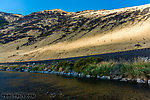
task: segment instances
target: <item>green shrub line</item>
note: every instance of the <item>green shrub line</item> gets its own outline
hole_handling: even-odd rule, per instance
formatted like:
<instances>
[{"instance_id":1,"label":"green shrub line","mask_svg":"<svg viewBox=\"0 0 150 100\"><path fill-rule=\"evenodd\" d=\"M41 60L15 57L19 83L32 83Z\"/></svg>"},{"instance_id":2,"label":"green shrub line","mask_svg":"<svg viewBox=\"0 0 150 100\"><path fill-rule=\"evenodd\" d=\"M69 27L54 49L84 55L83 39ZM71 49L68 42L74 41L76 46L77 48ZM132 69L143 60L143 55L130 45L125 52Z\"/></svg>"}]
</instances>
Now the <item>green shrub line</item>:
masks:
<instances>
[{"instance_id":1,"label":"green shrub line","mask_svg":"<svg viewBox=\"0 0 150 100\"><path fill-rule=\"evenodd\" d=\"M32 72L43 71L54 71L68 73L79 73L86 77L88 75L90 75L90 77L94 77L95 78L105 76L110 76L111 79L117 78L119 80L120 78L120 80L124 78L129 79L133 81L136 81L137 79L141 79L146 83L148 83L148 81L150 78L150 62L138 61L133 62L133 63L126 62L118 63L120 62L108 61L103 61L103 59L99 57L91 57L87 58L82 58L74 62L66 61L61 61L57 63L53 63L49 65L44 64L40 65L22 65L18 65L0 66L1 71L3 68L3 70L10 69L19 71L26 70L28 69L29 73L31 70Z\"/></svg>"}]
</instances>

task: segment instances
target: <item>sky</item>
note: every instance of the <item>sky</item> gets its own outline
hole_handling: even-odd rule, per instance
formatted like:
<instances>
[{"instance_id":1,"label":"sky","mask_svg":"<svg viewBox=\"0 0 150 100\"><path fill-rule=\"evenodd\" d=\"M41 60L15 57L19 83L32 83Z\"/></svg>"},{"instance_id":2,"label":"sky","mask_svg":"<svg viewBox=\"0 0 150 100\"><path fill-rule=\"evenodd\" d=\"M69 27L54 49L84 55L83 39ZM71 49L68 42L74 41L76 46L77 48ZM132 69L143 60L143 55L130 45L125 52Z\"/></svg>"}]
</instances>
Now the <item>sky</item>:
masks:
<instances>
[{"instance_id":1,"label":"sky","mask_svg":"<svg viewBox=\"0 0 150 100\"><path fill-rule=\"evenodd\" d=\"M27 15L33 12L41 11L45 10L58 9L58 8L69 12L73 12L87 10L94 10L109 9L107 10L122 8L126 7L137 6L146 4L150 4L150 0L0 0L0 11L10 13L20 14Z\"/></svg>"}]
</instances>

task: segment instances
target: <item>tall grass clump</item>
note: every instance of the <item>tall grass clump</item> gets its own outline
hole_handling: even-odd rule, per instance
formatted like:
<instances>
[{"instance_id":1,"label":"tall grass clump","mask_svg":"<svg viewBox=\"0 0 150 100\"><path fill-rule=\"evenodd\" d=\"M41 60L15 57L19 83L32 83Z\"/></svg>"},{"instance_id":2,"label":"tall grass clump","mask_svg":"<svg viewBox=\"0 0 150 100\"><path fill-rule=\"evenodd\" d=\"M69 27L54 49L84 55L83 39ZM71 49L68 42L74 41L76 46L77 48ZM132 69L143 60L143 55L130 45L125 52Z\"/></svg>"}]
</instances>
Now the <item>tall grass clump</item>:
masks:
<instances>
[{"instance_id":1,"label":"tall grass clump","mask_svg":"<svg viewBox=\"0 0 150 100\"><path fill-rule=\"evenodd\" d=\"M137 77L139 78L143 78L146 82L150 77L150 62L139 62L132 64L136 67L134 68L137 69Z\"/></svg>"},{"instance_id":2,"label":"tall grass clump","mask_svg":"<svg viewBox=\"0 0 150 100\"><path fill-rule=\"evenodd\" d=\"M94 77L101 76L109 76L111 71L112 71L114 64L115 63L107 62L108 63L104 62L103 63L95 64L91 64L84 68L83 73L85 75L90 75Z\"/></svg>"},{"instance_id":3,"label":"tall grass clump","mask_svg":"<svg viewBox=\"0 0 150 100\"><path fill-rule=\"evenodd\" d=\"M36 66L40 68L38 68L39 71L43 71L46 67L49 67L45 64L41 65Z\"/></svg>"},{"instance_id":4,"label":"tall grass clump","mask_svg":"<svg viewBox=\"0 0 150 100\"><path fill-rule=\"evenodd\" d=\"M110 76L110 72L113 70L115 63L111 62L107 62L100 64L100 65L98 69L99 75L100 76Z\"/></svg>"},{"instance_id":5,"label":"tall grass clump","mask_svg":"<svg viewBox=\"0 0 150 100\"><path fill-rule=\"evenodd\" d=\"M148 80L150 77L150 62L146 62L138 61L139 62L135 62L131 64L127 63L124 63L122 67L121 66L121 71L123 75L123 77L134 79L141 78L145 80Z\"/></svg>"},{"instance_id":6,"label":"tall grass clump","mask_svg":"<svg viewBox=\"0 0 150 100\"><path fill-rule=\"evenodd\" d=\"M137 69L134 68L136 67L132 64L127 63L123 63L121 69L121 70L123 77L128 78L136 78L137 74Z\"/></svg>"}]
</instances>

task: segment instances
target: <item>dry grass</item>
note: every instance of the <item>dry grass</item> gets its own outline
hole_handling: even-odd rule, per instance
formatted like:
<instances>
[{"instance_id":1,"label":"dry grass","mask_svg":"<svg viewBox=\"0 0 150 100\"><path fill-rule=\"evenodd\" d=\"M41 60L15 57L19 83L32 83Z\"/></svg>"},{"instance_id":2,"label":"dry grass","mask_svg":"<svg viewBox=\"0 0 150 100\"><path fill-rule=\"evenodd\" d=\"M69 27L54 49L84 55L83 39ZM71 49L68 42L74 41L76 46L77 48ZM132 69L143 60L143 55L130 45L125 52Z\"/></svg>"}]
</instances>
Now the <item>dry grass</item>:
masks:
<instances>
[{"instance_id":1,"label":"dry grass","mask_svg":"<svg viewBox=\"0 0 150 100\"><path fill-rule=\"evenodd\" d=\"M76 37L72 40L56 43L49 45L48 46L49 41L53 41L50 39L53 39L57 37L57 35L51 36L53 38L48 37L43 40L39 42L37 42L33 45L26 46L22 47L18 50L16 50L16 47L21 45L27 41L27 38L26 38L8 43L9 44L0 45L0 62L4 62L23 61L44 60L49 59L63 58L81 56L91 55L98 54L114 52L138 49L135 45L135 44L140 43L142 47L139 48L149 48L150 46L150 39L147 37L150 37L150 33L149 35L150 29L149 30L150 22L150 18L149 20L143 21L135 25L130 24L126 26L123 26L123 28L120 28L120 26L114 30L110 30L105 32L99 32L97 27L94 31L89 32L88 34L83 37ZM33 33L35 32L31 33L29 34L35 34ZM34 47L37 46L37 48Z\"/></svg>"}]
</instances>

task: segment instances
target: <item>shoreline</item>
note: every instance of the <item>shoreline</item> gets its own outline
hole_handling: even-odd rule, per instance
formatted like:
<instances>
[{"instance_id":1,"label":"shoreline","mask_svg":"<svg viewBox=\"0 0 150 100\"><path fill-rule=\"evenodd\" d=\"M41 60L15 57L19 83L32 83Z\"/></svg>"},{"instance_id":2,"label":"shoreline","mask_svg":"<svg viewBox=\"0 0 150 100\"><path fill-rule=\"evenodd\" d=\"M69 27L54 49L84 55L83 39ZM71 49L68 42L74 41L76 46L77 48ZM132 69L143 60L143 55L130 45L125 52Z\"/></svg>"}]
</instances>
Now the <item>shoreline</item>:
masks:
<instances>
[{"instance_id":1,"label":"shoreline","mask_svg":"<svg viewBox=\"0 0 150 100\"><path fill-rule=\"evenodd\" d=\"M111 78L111 76L100 76L94 77L90 75L88 75L84 76L83 73L75 73L77 72L72 73L68 73L55 71L54 70L52 71L34 71L36 72L32 71L28 71L24 70L26 71L22 71L8 70L0 70L0 72L20 72L24 73L22 72L29 73L36 73L49 74L58 76L62 76L76 78L80 78L93 79L108 80L114 81L125 82L133 84L135 83L138 84L144 84L150 86L150 79L148 80L148 84L143 80L139 78L136 79L138 80L133 80L129 78L124 78L120 79L116 77L115 78Z\"/></svg>"},{"instance_id":2,"label":"shoreline","mask_svg":"<svg viewBox=\"0 0 150 100\"><path fill-rule=\"evenodd\" d=\"M50 64L44 64L38 65L34 64L30 65L29 64L25 65L4 65L0 66L0 71L7 71L24 72L41 73L58 75L70 77L85 78L105 79L110 80L115 80L127 82L145 84L150 85L150 62L147 61L147 62L141 60L133 62L134 63L124 62L116 62L112 61L106 62L102 59L104 58L92 57L88 57L90 58L82 58L78 60L75 62L65 61L61 61L56 63Z\"/></svg>"}]
</instances>

